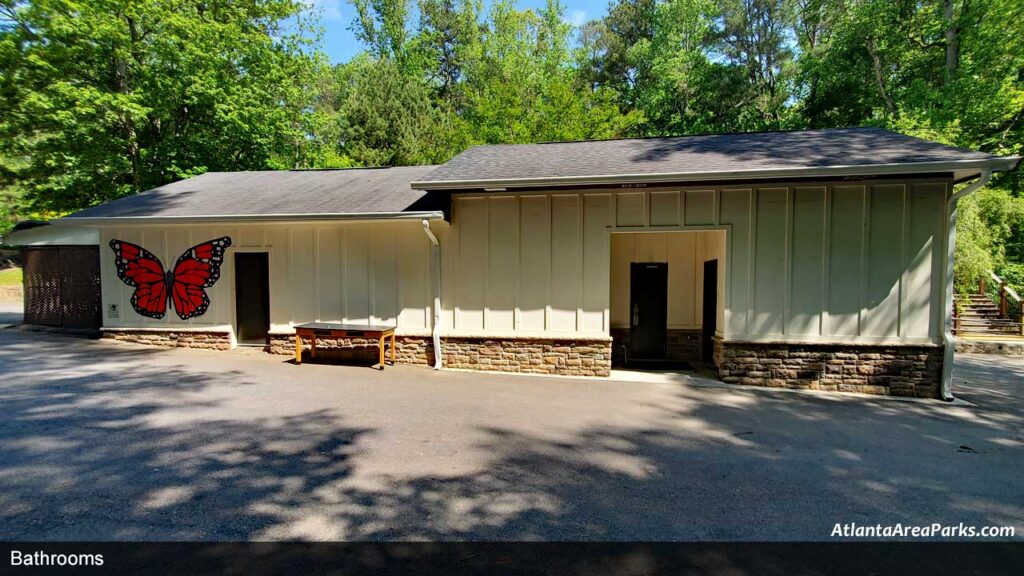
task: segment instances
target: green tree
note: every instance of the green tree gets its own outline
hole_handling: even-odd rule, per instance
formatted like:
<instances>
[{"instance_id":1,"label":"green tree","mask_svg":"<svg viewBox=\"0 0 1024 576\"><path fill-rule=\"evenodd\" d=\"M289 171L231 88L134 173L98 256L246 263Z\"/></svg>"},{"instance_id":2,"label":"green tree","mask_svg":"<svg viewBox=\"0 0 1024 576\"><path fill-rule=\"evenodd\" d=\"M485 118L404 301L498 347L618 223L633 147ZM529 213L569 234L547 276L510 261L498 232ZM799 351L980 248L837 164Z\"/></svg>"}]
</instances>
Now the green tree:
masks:
<instances>
[{"instance_id":1,"label":"green tree","mask_svg":"<svg viewBox=\"0 0 1024 576\"><path fill-rule=\"evenodd\" d=\"M361 166L381 166L426 164L445 161L458 151L460 142L458 132L452 125L453 121L432 98L430 87L421 79L402 74L397 64L389 59L375 59L366 55L338 69L344 91L337 117L340 126L341 148L346 156Z\"/></svg>"},{"instance_id":2,"label":"green tree","mask_svg":"<svg viewBox=\"0 0 1024 576\"><path fill-rule=\"evenodd\" d=\"M0 126L0 155L29 159L18 177L30 202L38 209L67 211L139 191L206 170L266 169L274 157L300 165L296 152L303 141L307 82L316 62L304 52L302 36L285 25L304 27L300 4L292 0L253 0L246 2L175 3L164 0L98 0L85 3L68 0L4 0L0 12L0 95L5 113Z\"/></svg>"},{"instance_id":3,"label":"green tree","mask_svg":"<svg viewBox=\"0 0 1024 576\"><path fill-rule=\"evenodd\" d=\"M717 4L711 0L667 0L657 5L655 33L651 40L638 42L633 49L634 58L650 62L651 79L645 84L649 87L636 98L647 120L644 126L646 134L669 135L734 130L738 128L733 121L735 108L739 103L735 95L744 93L745 79L739 67L712 61L711 56L717 16Z\"/></svg>"},{"instance_id":4,"label":"green tree","mask_svg":"<svg viewBox=\"0 0 1024 576\"><path fill-rule=\"evenodd\" d=\"M463 104L461 85L464 78L467 60L476 49L484 28L478 19L483 7L479 0L420 0L420 19L417 46L422 56L424 74L437 89L439 98L451 107L456 108Z\"/></svg>"},{"instance_id":5,"label":"green tree","mask_svg":"<svg viewBox=\"0 0 1024 576\"><path fill-rule=\"evenodd\" d=\"M572 28L564 23L564 7L556 0L550 0L540 12L515 10L510 1L503 0L493 4L485 33L468 59L464 86L466 103L460 115L466 118L474 142L511 143L615 137L627 132L640 118L639 113L620 114L614 92L600 87L593 90L580 80L567 44Z\"/></svg>"},{"instance_id":6,"label":"green tree","mask_svg":"<svg viewBox=\"0 0 1024 576\"><path fill-rule=\"evenodd\" d=\"M608 88L616 93L623 111L637 110L640 106L640 101L651 88L648 82L653 78L650 72L650 61L644 58L643 48L637 51L636 46L650 43L654 38L657 25L657 0L614 0L609 6L607 15L601 19L587 25L581 39L584 45L584 52L590 54L581 69L584 80L592 85Z\"/></svg>"},{"instance_id":7,"label":"green tree","mask_svg":"<svg viewBox=\"0 0 1024 576\"><path fill-rule=\"evenodd\" d=\"M794 68L795 52L787 37L792 28L794 20L793 3L789 0L728 0L721 4L721 25L718 35L718 48L728 61L743 67L748 79L744 105L739 107L741 125L747 129L777 129L787 127L789 120L789 101L792 94L791 84Z\"/></svg>"},{"instance_id":8,"label":"green tree","mask_svg":"<svg viewBox=\"0 0 1024 576\"><path fill-rule=\"evenodd\" d=\"M350 28L359 40L367 46L371 55L381 59L392 59L402 67L409 63L409 22L412 5L411 0L351 0L357 14Z\"/></svg>"}]
</instances>

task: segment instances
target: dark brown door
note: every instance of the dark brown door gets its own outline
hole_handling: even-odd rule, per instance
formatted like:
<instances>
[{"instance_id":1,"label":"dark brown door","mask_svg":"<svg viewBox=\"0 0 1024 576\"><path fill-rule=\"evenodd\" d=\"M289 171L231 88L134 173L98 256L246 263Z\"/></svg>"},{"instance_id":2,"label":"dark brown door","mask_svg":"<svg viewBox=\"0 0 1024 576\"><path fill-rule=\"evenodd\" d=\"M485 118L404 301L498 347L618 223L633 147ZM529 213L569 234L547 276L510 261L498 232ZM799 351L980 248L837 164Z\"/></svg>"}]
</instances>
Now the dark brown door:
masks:
<instances>
[{"instance_id":1,"label":"dark brown door","mask_svg":"<svg viewBox=\"0 0 1024 576\"><path fill-rule=\"evenodd\" d=\"M263 344L267 342L270 321L269 310L269 262L267 253L251 252L235 252L235 286L237 339L240 344Z\"/></svg>"},{"instance_id":2,"label":"dark brown door","mask_svg":"<svg viewBox=\"0 0 1024 576\"><path fill-rule=\"evenodd\" d=\"M666 357L667 303L667 263L631 263L630 288L630 358L643 359L660 359Z\"/></svg>"},{"instance_id":3,"label":"dark brown door","mask_svg":"<svg viewBox=\"0 0 1024 576\"><path fill-rule=\"evenodd\" d=\"M703 299L702 322L702 358L705 363L710 365L713 360L713 339L716 331L717 311L718 260L704 261L703 278Z\"/></svg>"}]
</instances>

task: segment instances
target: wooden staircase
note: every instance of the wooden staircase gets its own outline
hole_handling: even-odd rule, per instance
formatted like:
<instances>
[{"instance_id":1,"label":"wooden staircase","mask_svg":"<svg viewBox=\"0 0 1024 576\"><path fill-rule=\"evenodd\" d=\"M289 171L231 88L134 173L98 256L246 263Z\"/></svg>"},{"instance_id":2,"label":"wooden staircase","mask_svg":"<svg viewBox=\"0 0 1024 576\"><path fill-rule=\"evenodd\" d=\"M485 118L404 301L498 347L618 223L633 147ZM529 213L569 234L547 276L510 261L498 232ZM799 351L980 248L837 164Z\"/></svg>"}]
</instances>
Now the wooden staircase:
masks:
<instances>
[{"instance_id":1,"label":"wooden staircase","mask_svg":"<svg viewBox=\"0 0 1024 576\"><path fill-rule=\"evenodd\" d=\"M954 310L954 333L959 336L1018 337L1024 336L1024 317L1021 313L1020 297L993 273L991 275L999 287L994 298L988 294L984 280L979 285L979 293L967 295L956 295Z\"/></svg>"}]
</instances>

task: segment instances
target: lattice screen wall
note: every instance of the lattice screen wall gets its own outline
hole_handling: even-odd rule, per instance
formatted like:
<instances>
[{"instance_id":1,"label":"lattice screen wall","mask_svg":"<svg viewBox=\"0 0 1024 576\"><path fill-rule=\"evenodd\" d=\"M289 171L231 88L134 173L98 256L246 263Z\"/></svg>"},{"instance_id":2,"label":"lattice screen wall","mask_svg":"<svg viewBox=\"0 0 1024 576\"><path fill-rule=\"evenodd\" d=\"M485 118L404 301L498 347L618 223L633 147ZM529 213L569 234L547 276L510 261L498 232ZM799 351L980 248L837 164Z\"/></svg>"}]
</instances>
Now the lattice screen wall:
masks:
<instances>
[{"instance_id":1,"label":"lattice screen wall","mask_svg":"<svg viewBox=\"0 0 1024 576\"><path fill-rule=\"evenodd\" d=\"M25 323L68 328L100 328L101 322L99 257L97 246L62 246L54 247L28 248L24 250Z\"/></svg>"}]
</instances>

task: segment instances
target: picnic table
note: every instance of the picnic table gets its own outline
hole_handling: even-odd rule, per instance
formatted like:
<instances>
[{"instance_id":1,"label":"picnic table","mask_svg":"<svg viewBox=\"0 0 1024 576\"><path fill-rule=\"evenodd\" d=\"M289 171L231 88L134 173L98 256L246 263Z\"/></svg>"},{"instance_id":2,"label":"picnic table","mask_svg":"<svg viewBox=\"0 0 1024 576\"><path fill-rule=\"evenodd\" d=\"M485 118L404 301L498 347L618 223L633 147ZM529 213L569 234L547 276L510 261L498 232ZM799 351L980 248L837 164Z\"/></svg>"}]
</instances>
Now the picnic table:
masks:
<instances>
[{"instance_id":1,"label":"picnic table","mask_svg":"<svg viewBox=\"0 0 1024 576\"><path fill-rule=\"evenodd\" d=\"M391 364L394 365L396 358L395 335L395 326L379 325L368 325L316 322L295 325L296 364L301 364L302 358L303 338L309 339L311 343L311 358L315 358L317 337L344 338L358 338L377 339L379 348L379 369L383 371L385 362L385 341L390 337Z\"/></svg>"}]
</instances>

